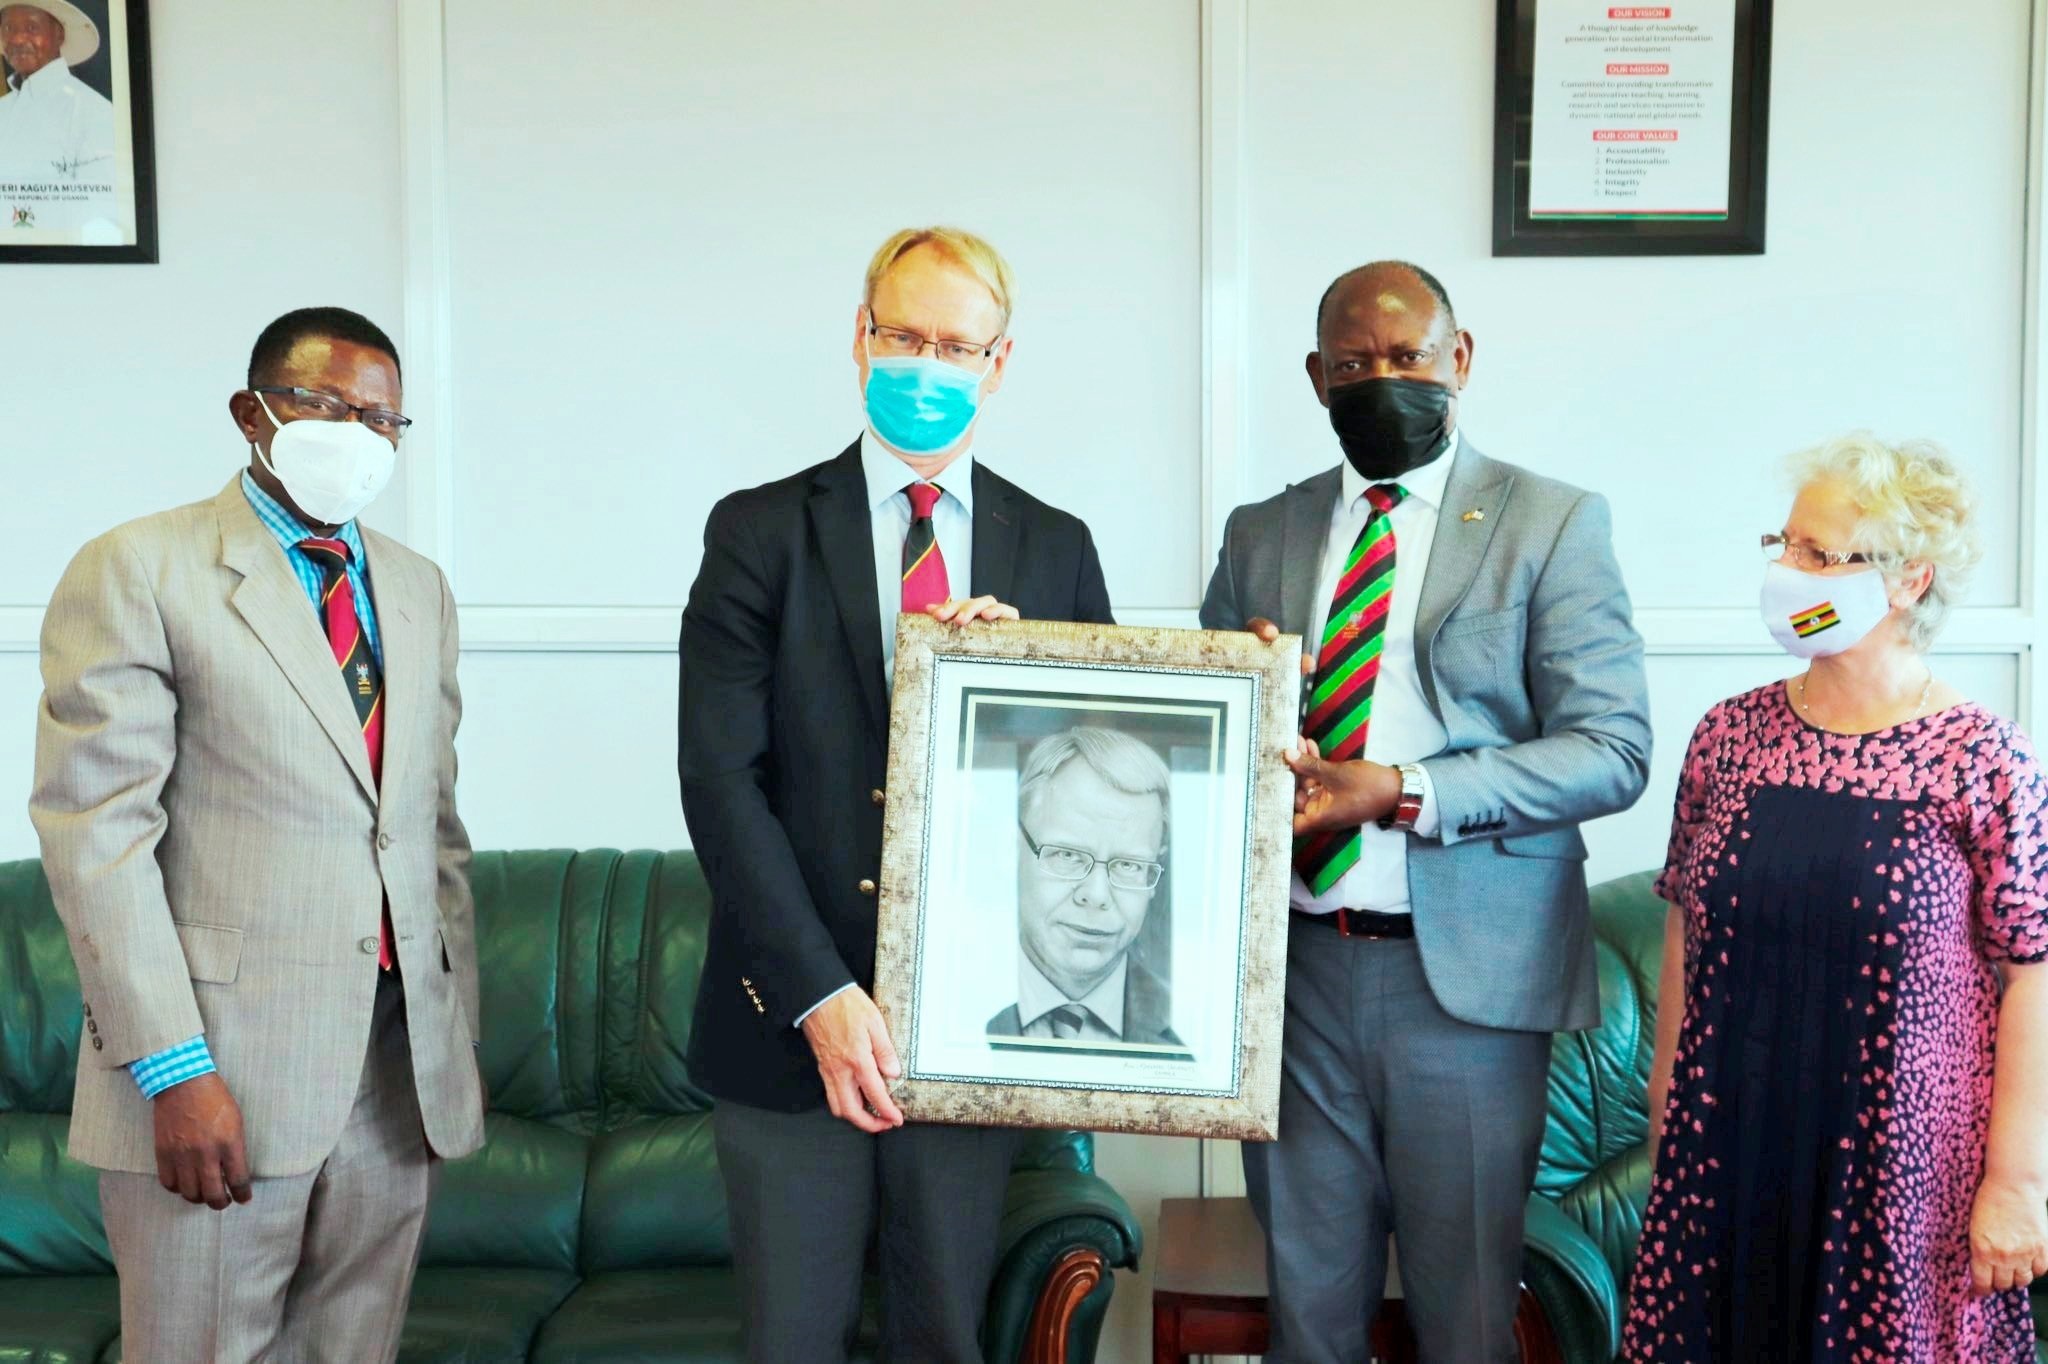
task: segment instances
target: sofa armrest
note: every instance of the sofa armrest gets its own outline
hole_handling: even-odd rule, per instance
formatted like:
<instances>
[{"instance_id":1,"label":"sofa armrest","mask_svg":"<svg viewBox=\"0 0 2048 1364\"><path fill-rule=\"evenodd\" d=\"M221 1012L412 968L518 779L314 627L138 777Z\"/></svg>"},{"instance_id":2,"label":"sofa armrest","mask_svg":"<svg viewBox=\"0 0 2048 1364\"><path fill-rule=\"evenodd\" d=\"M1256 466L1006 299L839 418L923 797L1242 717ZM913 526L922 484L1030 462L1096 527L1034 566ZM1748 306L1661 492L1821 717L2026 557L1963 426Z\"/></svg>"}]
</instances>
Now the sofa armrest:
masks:
<instances>
[{"instance_id":1,"label":"sofa armrest","mask_svg":"<svg viewBox=\"0 0 2048 1364\"><path fill-rule=\"evenodd\" d=\"M1526 1206L1523 1269L1525 1286L1541 1308L1564 1360L1611 1359L1619 1352L1623 1310L1621 1290L1599 1245L1572 1218L1542 1196L1533 1195Z\"/></svg>"},{"instance_id":2,"label":"sofa armrest","mask_svg":"<svg viewBox=\"0 0 2048 1364\"><path fill-rule=\"evenodd\" d=\"M1143 1234L1127 1203L1111 1186L1093 1174L1067 1169L1018 1170L1010 1176L999 1240L998 1267L991 1289L983 1333L984 1354L989 1364L1086 1364L1093 1359L1103 1318L1114 1290L1113 1269L1137 1267Z\"/></svg>"}]
</instances>

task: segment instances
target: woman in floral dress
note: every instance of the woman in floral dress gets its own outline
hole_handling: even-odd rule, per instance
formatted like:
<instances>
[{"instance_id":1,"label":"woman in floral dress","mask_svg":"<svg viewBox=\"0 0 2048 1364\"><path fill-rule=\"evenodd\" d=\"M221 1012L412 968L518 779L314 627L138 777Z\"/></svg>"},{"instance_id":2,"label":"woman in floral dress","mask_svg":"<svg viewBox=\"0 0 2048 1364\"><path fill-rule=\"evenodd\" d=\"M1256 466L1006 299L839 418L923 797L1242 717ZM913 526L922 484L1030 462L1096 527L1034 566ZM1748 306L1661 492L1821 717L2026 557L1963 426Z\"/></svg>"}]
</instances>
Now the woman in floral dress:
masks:
<instances>
[{"instance_id":1,"label":"woman in floral dress","mask_svg":"<svg viewBox=\"0 0 2048 1364\"><path fill-rule=\"evenodd\" d=\"M2025 735L1935 677L1925 653L1977 556L1967 490L1951 462L1931 445L1894 449L1861 435L1812 450L1795 461L1801 487L1782 533L1766 537L1765 623L1808 672L1718 704L1697 727L1684 763L1667 867L1657 887L1669 910L1652 1101L1655 1172L1632 1282L1623 1358L1665 1364L1799 1364L1841 1361L2030 1364L2035 1355L2026 1286L2048 1263L2048 913L2048 788Z\"/></svg>"}]
</instances>

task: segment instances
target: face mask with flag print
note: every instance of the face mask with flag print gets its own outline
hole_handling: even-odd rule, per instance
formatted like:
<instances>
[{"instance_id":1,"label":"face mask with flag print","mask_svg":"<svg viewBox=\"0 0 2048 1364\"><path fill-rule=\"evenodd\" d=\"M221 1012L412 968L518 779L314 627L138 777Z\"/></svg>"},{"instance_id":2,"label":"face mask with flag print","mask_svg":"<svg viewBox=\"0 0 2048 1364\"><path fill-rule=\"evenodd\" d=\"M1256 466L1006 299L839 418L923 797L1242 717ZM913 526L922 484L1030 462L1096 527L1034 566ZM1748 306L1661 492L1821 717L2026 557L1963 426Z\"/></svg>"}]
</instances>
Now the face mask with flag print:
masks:
<instances>
[{"instance_id":1,"label":"face mask with flag print","mask_svg":"<svg viewBox=\"0 0 2048 1364\"><path fill-rule=\"evenodd\" d=\"M1803 659L1833 656L1855 647L1883 622L1892 610L1883 573L1875 568L1839 576L1804 573L1777 562L1767 565L1759 604L1763 620L1773 638L1790 654Z\"/></svg>"}]
</instances>

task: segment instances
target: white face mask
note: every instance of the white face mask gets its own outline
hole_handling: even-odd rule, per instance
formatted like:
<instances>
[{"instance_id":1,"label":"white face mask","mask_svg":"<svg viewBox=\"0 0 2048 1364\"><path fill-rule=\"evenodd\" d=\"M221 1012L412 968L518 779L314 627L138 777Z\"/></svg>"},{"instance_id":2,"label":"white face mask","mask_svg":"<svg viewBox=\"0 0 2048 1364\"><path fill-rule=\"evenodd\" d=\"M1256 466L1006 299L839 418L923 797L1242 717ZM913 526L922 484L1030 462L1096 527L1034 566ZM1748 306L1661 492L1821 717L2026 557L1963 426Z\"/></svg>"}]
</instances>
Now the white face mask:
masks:
<instances>
[{"instance_id":1,"label":"white face mask","mask_svg":"<svg viewBox=\"0 0 2048 1364\"><path fill-rule=\"evenodd\" d=\"M1768 564L1759 604L1764 623L1775 640L1792 655L1805 659L1832 656L1847 651L1862 641L1883 622L1892 610L1883 573L1874 567L1853 574L1826 576L1801 572L1779 563Z\"/></svg>"},{"instance_id":2,"label":"white face mask","mask_svg":"<svg viewBox=\"0 0 2048 1364\"><path fill-rule=\"evenodd\" d=\"M340 525L351 520L386 488L395 469L396 447L360 422L307 420L280 423L259 393L257 399L276 429L267 458L258 444L256 453L302 512L324 525Z\"/></svg>"}]
</instances>

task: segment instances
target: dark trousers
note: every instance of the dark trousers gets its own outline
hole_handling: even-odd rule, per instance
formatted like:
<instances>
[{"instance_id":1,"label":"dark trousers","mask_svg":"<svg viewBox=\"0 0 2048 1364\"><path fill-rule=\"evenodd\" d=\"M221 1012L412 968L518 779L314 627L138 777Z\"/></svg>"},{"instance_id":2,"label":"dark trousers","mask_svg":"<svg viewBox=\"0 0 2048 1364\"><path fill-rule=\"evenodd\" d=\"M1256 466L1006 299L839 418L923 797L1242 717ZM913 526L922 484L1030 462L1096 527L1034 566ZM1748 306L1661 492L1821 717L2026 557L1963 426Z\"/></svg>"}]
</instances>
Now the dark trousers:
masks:
<instances>
[{"instance_id":1,"label":"dark trousers","mask_svg":"<svg viewBox=\"0 0 2048 1364\"><path fill-rule=\"evenodd\" d=\"M1367 1332L1384 1296L1389 1233L1398 1246L1404 1304L1424 1364L1499 1364L1519 1358L1512 1333L1519 1288L1523 1216L1545 1125L1549 1034L1486 1029L1454 1019L1435 1002L1414 941L1348 939L1329 928L1295 922L1290 927L1279 1141L1243 1147L1248 1191L1267 1236L1272 1318L1271 1364L1358 1364L1368 1358Z\"/></svg>"},{"instance_id":2,"label":"dark trousers","mask_svg":"<svg viewBox=\"0 0 2048 1364\"><path fill-rule=\"evenodd\" d=\"M881 1360L886 1364L980 1364L979 1333L994 1270L1007 1177L1023 1137L1018 1130L914 1124L873 1137L822 1110L789 1115L723 1102L714 1108L713 1127L727 1198L749 1360L761 1364L829 1364L847 1359L859 1323L862 1283L871 1243L881 1283Z\"/></svg>"}]
</instances>

